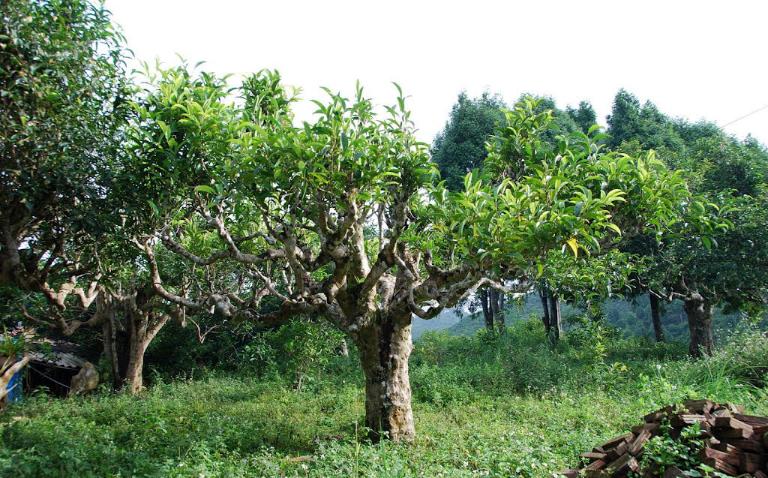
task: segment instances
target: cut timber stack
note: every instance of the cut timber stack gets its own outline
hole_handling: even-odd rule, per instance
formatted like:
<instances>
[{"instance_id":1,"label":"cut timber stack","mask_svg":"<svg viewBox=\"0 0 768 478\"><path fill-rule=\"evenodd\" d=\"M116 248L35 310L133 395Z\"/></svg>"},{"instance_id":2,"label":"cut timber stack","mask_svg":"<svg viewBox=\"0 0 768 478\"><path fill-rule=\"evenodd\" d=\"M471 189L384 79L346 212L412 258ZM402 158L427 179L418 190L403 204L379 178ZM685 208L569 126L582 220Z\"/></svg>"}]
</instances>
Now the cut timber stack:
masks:
<instances>
[{"instance_id":1,"label":"cut timber stack","mask_svg":"<svg viewBox=\"0 0 768 478\"><path fill-rule=\"evenodd\" d=\"M768 417L744 415L743 408L730 404L720 405L707 400L692 400L684 403L683 407L676 408L669 406L645 416L645 423L632 428L631 432L615 437L581 456L587 464L582 468L562 471L558 474L567 478L586 477L625 477L632 476L672 478L689 476L676 467L667 468L664 472L641 469L641 459L645 445L651 438L663 434L663 424L668 424L667 433L672 439L679 439L682 429L696 423L700 424L702 444L700 461L729 476L748 478L768 478Z\"/></svg>"}]
</instances>

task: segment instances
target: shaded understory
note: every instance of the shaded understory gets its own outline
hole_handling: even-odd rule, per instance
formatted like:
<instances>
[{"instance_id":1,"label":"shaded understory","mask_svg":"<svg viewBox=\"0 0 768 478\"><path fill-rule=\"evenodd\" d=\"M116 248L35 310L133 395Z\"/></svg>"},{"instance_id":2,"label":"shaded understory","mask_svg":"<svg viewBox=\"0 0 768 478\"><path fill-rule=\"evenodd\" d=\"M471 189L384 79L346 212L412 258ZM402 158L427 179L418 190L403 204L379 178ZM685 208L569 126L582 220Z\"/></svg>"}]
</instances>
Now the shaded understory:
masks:
<instances>
[{"instance_id":1,"label":"shaded understory","mask_svg":"<svg viewBox=\"0 0 768 478\"><path fill-rule=\"evenodd\" d=\"M659 346L635 340L609 338L580 342L577 335L554 351L548 349L536 322L518 323L501 339L482 334L471 338L429 334L418 344L411 364L418 438L413 446L361 443L363 416L362 374L355 367L355 358L340 359L297 393L282 379L257 380L243 375L210 374L198 380L157 383L140 398L105 394L79 399L59 400L38 396L0 416L0 476L262 476L370 477L444 476L503 476L544 477L576 462L578 453L638 422L643 414L664 404L695 396L744 403L750 412L768 415L768 391L764 387L768 372L768 339L754 332L741 335L711 359L692 363L684 357L684 345Z\"/></svg>"}]
</instances>

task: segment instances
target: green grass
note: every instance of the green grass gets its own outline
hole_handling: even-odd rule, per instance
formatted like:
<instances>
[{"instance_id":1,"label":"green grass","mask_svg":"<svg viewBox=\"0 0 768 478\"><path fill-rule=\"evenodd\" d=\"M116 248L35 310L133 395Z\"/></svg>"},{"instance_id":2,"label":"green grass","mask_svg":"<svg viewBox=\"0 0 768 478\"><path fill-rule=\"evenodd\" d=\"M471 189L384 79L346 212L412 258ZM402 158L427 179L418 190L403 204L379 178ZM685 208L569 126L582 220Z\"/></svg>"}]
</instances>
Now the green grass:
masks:
<instances>
[{"instance_id":1,"label":"green grass","mask_svg":"<svg viewBox=\"0 0 768 478\"><path fill-rule=\"evenodd\" d=\"M298 394L286 382L212 373L200 380L158 383L138 398L105 393L85 398L61 400L38 396L0 416L0 476L75 476L80 477L135 476L234 477L241 476L381 477L494 476L545 477L562 468L576 464L577 454L637 423L642 415L662 405L694 396L743 403L753 413L768 415L768 393L764 387L768 371L768 339L751 332L710 359L694 363L684 357L684 345L659 346L635 340L607 339L606 351L592 344L563 343L554 352L547 347L535 322L525 322L512 327L505 337L455 337L429 333L417 344L412 363L415 414L418 437L414 445L368 444L362 440L363 395L353 356L348 363L336 362ZM310 455L311 461L295 460Z\"/></svg>"}]
</instances>

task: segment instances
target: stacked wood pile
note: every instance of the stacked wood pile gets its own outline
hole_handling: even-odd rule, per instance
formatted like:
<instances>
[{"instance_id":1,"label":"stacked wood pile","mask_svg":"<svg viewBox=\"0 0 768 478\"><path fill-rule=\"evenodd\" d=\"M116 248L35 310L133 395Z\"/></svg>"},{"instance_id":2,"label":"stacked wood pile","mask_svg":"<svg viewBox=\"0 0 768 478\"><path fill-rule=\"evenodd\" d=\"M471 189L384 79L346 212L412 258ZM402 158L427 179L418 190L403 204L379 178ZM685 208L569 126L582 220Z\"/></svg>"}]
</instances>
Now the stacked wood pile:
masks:
<instances>
[{"instance_id":1,"label":"stacked wood pile","mask_svg":"<svg viewBox=\"0 0 768 478\"><path fill-rule=\"evenodd\" d=\"M699 437L703 443L699 458L701 462L728 476L747 478L768 478L768 417L757 417L743 414L743 408L730 404L717 404L707 400L692 400L684 403L682 408L666 407L645 416L645 422L632 428L631 432L613 438L589 452L580 454L587 464L580 469L570 469L559 473L566 478L587 477L624 477L633 476L672 478L689 476L673 465L663 472L641 469L641 460L646 443L653 437L661 435L666 424L666 433L673 439L678 439L684 428L698 423L701 430Z\"/></svg>"}]
</instances>

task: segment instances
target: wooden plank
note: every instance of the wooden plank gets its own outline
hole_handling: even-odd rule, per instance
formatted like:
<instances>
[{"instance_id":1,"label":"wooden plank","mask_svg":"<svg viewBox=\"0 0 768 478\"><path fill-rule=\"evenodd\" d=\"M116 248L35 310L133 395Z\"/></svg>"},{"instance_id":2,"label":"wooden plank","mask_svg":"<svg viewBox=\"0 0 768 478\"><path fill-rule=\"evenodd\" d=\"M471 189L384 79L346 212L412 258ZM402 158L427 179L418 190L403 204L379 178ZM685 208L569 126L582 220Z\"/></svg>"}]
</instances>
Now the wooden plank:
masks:
<instances>
[{"instance_id":1,"label":"wooden plank","mask_svg":"<svg viewBox=\"0 0 768 478\"><path fill-rule=\"evenodd\" d=\"M586 462L591 461L580 470L566 470L560 474L568 478L626 478L632 471L643 477L660 476L647 470L641 471L637 457L641 456L649 439L660 433L662 421L668 420L672 427L665 428L673 439L678 439L685 428L698 423L702 430L699 437L704 439L704 448L700 453L701 461L722 473L731 476L743 476L747 478L768 478L768 418L743 414L743 409L733 404L716 404L709 400L690 400L683 403L687 411L677 412L672 407L665 407L644 417L644 423L631 428L632 432L616 436L590 451L579 455ZM685 478L685 473L677 467L669 467L663 474L664 478Z\"/></svg>"},{"instance_id":2,"label":"wooden plank","mask_svg":"<svg viewBox=\"0 0 768 478\"><path fill-rule=\"evenodd\" d=\"M591 460L600 460L605 459L606 455L606 453L594 452L586 452L579 455L581 458L585 458Z\"/></svg>"},{"instance_id":3,"label":"wooden plank","mask_svg":"<svg viewBox=\"0 0 768 478\"><path fill-rule=\"evenodd\" d=\"M703 414L711 412L715 405L712 401L704 399L706 400L688 400L684 402L684 405L690 412Z\"/></svg>"},{"instance_id":4,"label":"wooden plank","mask_svg":"<svg viewBox=\"0 0 768 478\"><path fill-rule=\"evenodd\" d=\"M710 459L714 459L719 460L737 467L740 465L741 459L741 452L733 452L729 453L721 451L711 448L703 448L700 453L702 460Z\"/></svg>"},{"instance_id":5,"label":"wooden plank","mask_svg":"<svg viewBox=\"0 0 768 478\"><path fill-rule=\"evenodd\" d=\"M606 455L607 453L606 460L609 461L613 461L617 459L621 456L627 453L629 445L627 442L622 442L614 448L607 450Z\"/></svg>"},{"instance_id":6,"label":"wooden plank","mask_svg":"<svg viewBox=\"0 0 768 478\"><path fill-rule=\"evenodd\" d=\"M664 478L685 478L686 476L682 470L675 466L670 466L672 467L667 468L664 474Z\"/></svg>"},{"instance_id":7,"label":"wooden plank","mask_svg":"<svg viewBox=\"0 0 768 478\"><path fill-rule=\"evenodd\" d=\"M739 468L732 465L716 458L705 458L702 462L716 469L717 470L730 475L735 476L739 475Z\"/></svg>"},{"instance_id":8,"label":"wooden plank","mask_svg":"<svg viewBox=\"0 0 768 478\"><path fill-rule=\"evenodd\" d=\"M739 452L740 450L729 442L721 442L713 445L710 447L726 453L730 453Z\"/></svg>"},{"instance_id":9,"label":"wooden plank","mask_svg":"<svg viewBox=\"0 0 768 478\"><path fill-rule=\"evenodd\" d=\"M586 478L610 478L610 474L603 470L586 470L584 476Z\"/></svg>"},{"instance_id":10,"label":"wooden plank","mask_svg":"<svg viewBox=\"0 0 768 478\"><path fill-rule=\"evenodd\" d=\"M640 425L632 426L631 430L634 434L638 434L644 430L649 430L653 436L658 432L660 428L660 424L651 422L652 423L644 423Z\"/></svg>"},{"instance_id":11,"label":"wooden plank","mask_svg":"<svg viewBox=\"0 0 768 478\"><path fill-rule=\"evenodd\" d=\"M714 433L717 438L721 440L726 439L751 439L754 435L752 428L751 427L747 429L723 429L715 430Z\"/></svg>"},{"instance_id":12,"label":"wooden plank","mask_svg":"<svg viewBox=\"0 0 768 478\"><path fill-rule=\"evenodd\" d=\"M583 469L588 470L599 470L603 469L606 465L606 462L603 460L596 460L588 465Z\"/></svg>"},{"instance_id":13,"label":"wooden plank","mask_svg":"<svg viewBox=\"0 0 768 478\"><path fill-rule=\"evenodd\" d=\"M753 431L753 427L747 423L744 422L734 417L715 417L715 426L719 428L741 429L748 430L751 432Z\"/></svg>"},{"instance_id":14,"label":"wooden plank","mask_svg":"<svg viewBox=\"0 0 768 478\"><path fill-rule=\"evenodd\" d=\"M625 443L634 439L634 434L630 432L612 438L603 444L602 448L607 451L612 448L618 447L621 443Z\"/></svg>"},{"instance_id":15,"label":"wooden plank","mask_svg":"<svg viewBox=\"0 0 768 478\"><path fill-rule=\"evenodd\" d=\"M733 417L745 423L747 423L754 427L764 425L768 425L768 417L764 417L748 415L740 414L735 414Z\"/></svg>"},{"instance_id":16,"label":"wooden plank","mask_svg":"<svg viewBox=\"0 0 768 478\"><path fill-rule=\"evenodd\" d=\"M648 414L644 416L644 421L651 423L651 422L656 423L660 422L664 418L672 411L670 410L668 411L664 409Z\"/></svg>"},{"instance_id":17,"label":"wooden plank","mask_svg":"<svg viewBox=\"0 0 768 478\"><path fill-rule=\"evenodd\" d=\"M728 445L736 448L743 451L758 453L763 453L765 449L763 445L759 441L755 440L733 439L728 439L723 442Z\"/></svg>"},{"instance_id":18,"label":"wooden plank","mask_svg":"<svg viewBox=\"0 0 768 478\"><path fill-rule=\"evenodd\" d=\"M568 470L564 470L557 472L557 475L560 476L567 478L578 478L580 471L577 469L566 469Z\"/></svg>"},{"instance_id":19,"label":"wooden plank","mask_svg":"<svg viewBox=\"0 0 768 478\"><path fill-rule=\"evenodd\" d=\"M761 435L768 432L768 418L762 417L758 417L743 415L738 414L733 417L738 420L751 426L756 434Z\"/></svg>"},{"instance_id":20,"label":"wooden plank","mask_svg":"<svg viewBox=\"0 0 768 478\"><path fill-rule=\"evenodd\" d=\"M673 416L670 420L671 424L676 427L683 427L691 425L698 423L703 424L707 422L707 417L703 415L697 414L679 414Z\"/></svg>"},{"instance_id":21,"label":"wooden plank","mask_svg":"<svg viewBox=\"0 0 768 478\"><path fill-rule=\"evenodd\" d=\"M645 444L651 437L651 432L648 430L642 430L637 436L630 446L628 451L631 455L636 456L642 451Z\"/></svg>"},{"instance_id":22,"label":"wooden plank","mask_svg":"<svg viewBox=\"0 0 768 478\"><path fill-rule=\"evenodd\" d=\"M610 476L625 476L630 471L639 471L639 464L635 458L629 454L625 454L614 461L607 466L606 471L612 475Z\"/></svg>"},{"instance_id":23,"label":"wooden plank","mask_svg":"<svg viewBox=\"0 0 768 478\"><path fill-rule=\"evenodd\" d=\"M740 462L739 464L741 471L748 473L754 473L761 470L765 464L765 460L760 454L750 453L742 453L741 456Z\"/></svg>"}]
</instances>

